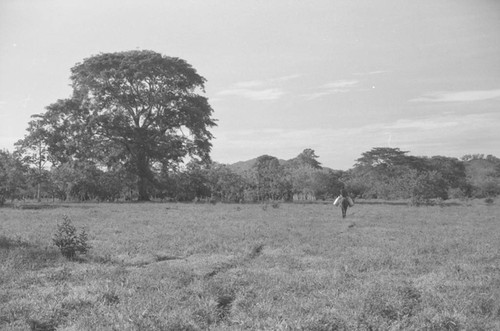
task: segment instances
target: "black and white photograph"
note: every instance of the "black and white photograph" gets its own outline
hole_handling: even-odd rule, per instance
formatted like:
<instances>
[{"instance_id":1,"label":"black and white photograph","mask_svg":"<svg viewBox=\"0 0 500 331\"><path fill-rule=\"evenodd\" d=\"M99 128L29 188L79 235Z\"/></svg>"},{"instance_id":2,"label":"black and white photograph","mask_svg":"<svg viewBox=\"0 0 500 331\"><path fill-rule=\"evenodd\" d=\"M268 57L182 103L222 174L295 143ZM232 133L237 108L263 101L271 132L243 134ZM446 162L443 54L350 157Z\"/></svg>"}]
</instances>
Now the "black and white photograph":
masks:
<instances>
[{"instance_id":1,"label":"black and white photograph","mask_svg":"<svg viewBox=\"0 0 500 331\"><path fill-rule=\"evenodd\" d=\"M268 330L334 331L339 330L500 330L500 1L496 0L80 0L0 0L0 330L58 331L105 330L127 331Z\"/></svg>"}]
</instances>

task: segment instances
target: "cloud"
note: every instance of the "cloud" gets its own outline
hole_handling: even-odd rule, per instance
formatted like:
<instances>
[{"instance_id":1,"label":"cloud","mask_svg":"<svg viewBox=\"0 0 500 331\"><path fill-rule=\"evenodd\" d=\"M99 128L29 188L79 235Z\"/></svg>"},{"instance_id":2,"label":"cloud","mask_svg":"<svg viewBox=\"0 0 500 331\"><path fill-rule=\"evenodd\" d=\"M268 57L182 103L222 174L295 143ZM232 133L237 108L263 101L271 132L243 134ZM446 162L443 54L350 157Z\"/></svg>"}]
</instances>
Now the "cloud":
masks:
<instances>
[{"instance_id":1,"label":"cloud","mask_svg":"<svg viewBox=\"0 0 500 331\"><path fill-rule=\"evenodd\" d=\"M229 89L218 92L217 94L223 96L236 96L243 97L248 99L260 101L265 100L275 100L281 97L287 93L284 90L279 88L260 89L238 88L232 88L234 89Z\"/></svg>"},{"instance_id":2,"label":"cloud","mask_svg":"<svg viewBox=\"0 0 500 331\"><path fill-rule=\"evenodd\" d=\"M315 92L300 95L308 100L311 100L338 93L342 93L351 92L352 88L359 84L359 80L339 80L324 84L318 87Z\"/></svg>"},{"instance_id":3,"label":"cloud","mask_svg":"<svg viewBox=\"0 0 500 331\"><path fill-rule=\"evenodd\" d=\"M290 145L295 146L304 144L332 146L332 142L341 141L362 141L376 145L384 142L388 135L393 134L393 138L407 137L412 141L420 139L425 140L443 140L448 136L458 136L473 132L478 136L482 136L481 130L485 134L490 131L496 129L500 114L492 113L477 113L465 115L441 115L415 119L400 119L388 122L380 122L350 127L324 128L313 127L297 129L292 129L281 127L255 128L243 130L221 130L222 136L218 137L244 149L247 143L249 148L252 144L267 146L271 140L278 148L285 148Z\"/></svg>"},{"instance_id":4,"label":"cloud","mask_svg":"<svg viewBox=\"0 0 500 331\"><path fill-rule=\"evenodd\" d=\"M486 100L500 98L500 89L496 89L492 90L473 90L453 92L436 92L424 94L423 96L409 100L411 102L470 102Z\"/></svg>"},{"instance_id":5,"label":"cloud","mask_svg":"<svg viewBox=\"0 0 500 331\"><path fill-rule=\"evenodd\" d=\"M376 75L384 73L385 73L389 72L385 70L374 70L376 71L365 72L361 72L353 73L353 75L359 76L372 75Z\"/></svg>"},{"instance_id":6,"label":"cloud","mask_svg":"<svg viewBox=\"0 0 500 331\"><path fill-rule=\"evenodd\" d=\"M444 118L428 118L430 119L410 120L406 119L397 121L384 127L387 129L404 130L409 129L430 130L439 129L458 126L460 123L454 119Z\"/></svg>"},{"instance_id":7,"label":"cloud","mask_svg":"<svg viewBox=\"0 0 500 331\"><path fill-rule=\"evenodd\" d=\"M241 88L249 88L261 86L265 85L265 81L253 80L255 81L244 81L236 83L235 86Z\"/></svg>"},{"instance_id":8,"label":"cloud","mask_svg":"<svg viewBox=\"0 0 500 331\"><path fill-rule=\"evenodd\" d=\"M345 89L353 86L358 84L360 82L357 80L340 80L338 81L332 82L324 84L322 87L322 88L329 89Z\"/></svg>"},{"instance_id":9,"label":"cloud","mask_svg":"<svg viewBox=\"0 0 500 331\"><path fill-rule=\"evenodd\" d=\"M348 169L362 153L376 146L389 147L396 147L409 151L411 155L443 155L459 157L478 150L483 151L498 151L497 142L500 136L497 127L500 117L499 113L475 113L464 115L440 115L414 119L409 118L349 127L345 126L335 128L331 127L303 127L299 129L293 129L279 126L241 130L227 130L219 127L220 132L214 142L214 160L229 163L253 158L265 154L273 155L279 158L287 159L297 156L304 148L311 148L315 150L324 166L336 168Z\"/></svg>"},{"instance_id":10,"label":"cloud","mask_svg":"<svg viewBox=\"0 0 500 331\"><path fill-rule=\"evenodd\" d=\"M278 82L283 82L291 80L298 78L302 76L301 74L290 74L292 75L288 75L272 79L271 80L271 81Z\"/></svg>"},{"instance_id":11,"label":"cloud","mask_svg":"<svg viewBox=\"0 0 500 331\"><path fill-rule=\"evenodd\" d=\"M264 80L243 81L235 83L233 87L218 92L217 95L222 96L236 96L258 101L269 100L275 100L280 98L287 93L286 90L278 86L281 83L300 77L301 75L297 74L293 74Z\"/></svg>"}]
</instances>

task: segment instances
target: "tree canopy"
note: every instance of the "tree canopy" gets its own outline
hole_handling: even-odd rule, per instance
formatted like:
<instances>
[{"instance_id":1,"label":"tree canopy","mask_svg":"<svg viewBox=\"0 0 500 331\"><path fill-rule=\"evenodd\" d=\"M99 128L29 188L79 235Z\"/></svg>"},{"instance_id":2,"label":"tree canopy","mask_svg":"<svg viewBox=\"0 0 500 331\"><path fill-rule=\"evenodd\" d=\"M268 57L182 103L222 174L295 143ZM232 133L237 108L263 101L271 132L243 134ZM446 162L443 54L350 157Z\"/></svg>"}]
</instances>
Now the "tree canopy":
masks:
<instances>
[{"instance_id":1,"label":"tree canopy","mask_svg":"<svg viewBox=\"0 0 500 331\"><path fill-rule=\"evenodd\" d=\"M399 165L403 163L406 157L407 151L402 151L398 148L392 148L376 147L371 150L363 153L361 157L356 160L356 167L367 167L388 166Z\"/></svg>"},{"instance_id":2,"label":"tree canopy","mask_svg":"<svg viewBox=\"0 0 500 331\"><path fill-rule=\"evenodd\" d=\"M8 151L0 150L0 206L8 199L13 199L17 197L21 190L25 187L26 183L25 168L20 160L10 153Z\"/></svg>"},{"instance_id":3,"label":"tree canopy","mask_svg":"<svg viewBox=\"0 0 500 331\"><path fill-rule=\"evenodd\" d=\"M71 99L61 100L47 107L47 112L37 116L44 126L45 141L54 159L63 162L78 159L92 159L109 167L118 164L123 164L130 173L136 175L139 200L149 200L148 189L154 181L153 168L172 167L184 161L186 157L198 158L203 161L209 161L212 135L208 129L216 125L212 115L213 111L206 98L200 94L204 89L205 79L190 65L182 59L165 56L152 51L142 50L99 54L86 59L81 63L77 63L71 70L73 93Z\"/></svg>"},{"instance_id":4,"label":"tree canopy","mask_svg":"<svg viewBox=\"0 0 500 331\"><path fill-rule=\"evenodd\" d=\"M292 166L308 166L315 169L322 169L321 164L317 159L318 157L313 149L307 148L295 158L291 160Z\"/></svg>"}]
</instances>

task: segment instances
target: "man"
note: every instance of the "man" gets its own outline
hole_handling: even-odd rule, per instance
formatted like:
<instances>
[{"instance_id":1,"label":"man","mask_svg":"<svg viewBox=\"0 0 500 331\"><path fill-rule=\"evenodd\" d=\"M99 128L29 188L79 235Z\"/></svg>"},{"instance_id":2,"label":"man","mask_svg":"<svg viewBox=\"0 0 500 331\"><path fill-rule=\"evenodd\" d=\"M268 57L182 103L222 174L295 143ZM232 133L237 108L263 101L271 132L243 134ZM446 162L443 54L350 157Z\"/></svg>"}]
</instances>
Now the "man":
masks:
<instances>
[{"instance_id":1,"label":"man","mask_svg":"<svg viewBox=\"0 0 500 331\"><path fill-rule=\"evenodd\" d=\"M354 203L353 202L351 198L349 196L347 192L344 188L342 188L339 196L337 199L341 198L341 201L339 201L341 207L342 213L342 218L345 218L348 207L352 207Z\"/></svg>"}]
</instances>

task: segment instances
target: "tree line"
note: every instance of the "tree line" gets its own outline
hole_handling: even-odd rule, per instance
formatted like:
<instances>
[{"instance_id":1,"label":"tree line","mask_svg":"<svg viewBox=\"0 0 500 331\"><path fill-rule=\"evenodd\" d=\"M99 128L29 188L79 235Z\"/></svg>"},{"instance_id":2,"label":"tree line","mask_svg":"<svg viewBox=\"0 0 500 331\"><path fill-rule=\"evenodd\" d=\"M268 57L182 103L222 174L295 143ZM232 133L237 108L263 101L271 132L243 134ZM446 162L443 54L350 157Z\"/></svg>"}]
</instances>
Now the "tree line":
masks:
<instances>
[{"instance_id":1,"label":"tree line","mask_svg":"<svg viewBox=\"0 0 500 331\"><path fill-rule=\"evenodd\" d=\"M394 200L395 199L409 199L415 204L428 203L434 199L445 200L451 198L481 198L497 196L500 192L500 159L491 155L485 156L481 154L463 156L461 159L443 156L421 157L408 155L408 151L402 151L398 148L382 148L378 147L366 152L357 160L353 168L348 171L344 177L344 181L354 195L369 198Z\"/></svg>"},{"instance_id":2,"label":"tree line","mask_svg":"<svg viewBox=\"0 0 500 331\"><path fill-rule=\"evenodd\" d=\"M338 195L341 188L345 188L355 197L385 199L410 199L416 203L453 197L475 197L494 196L500 194L499 175L499 161L495 156L468 155L460 160L443 156L425 157L411 156L397 148L375 148L362 154L352 169L343 172L322 167L313 149L307 149L291 160L283 161L269 155L258 156L246 170L213 162L210 157L212 135L210 130L218 121L212 117L213 110L203 94L206 80L186 61L147 50L136 50L115 53L103 53L89 57L71 68L72 94L47 106L45 112L33 115L25 136L16 143L15 152L0 151L0 201L28 198L39 200L43 198L80 201L93 200L101 201L166 199L180 201L202 200L231 202L281 200L285 201L327 199Z\"/></svg>"},{"instance_id":3,"label":"tree line","mask_svg":"<svg viewBox=\"0 0 500 331\"><path fill-rule=\"evenodd\" d=\"M250 202L276 200L284 201L326 199L335 196L343 185L340 179L343 172L320 167L313 150L307 149L294 159L287 161L280 161L276 157L265 155L258 157L247 170L235 170L230 165L192 160L182 167L155 172L147 189L147 196L151 199L182 201ZM104 169L94 162L88 161L63 163L49 168L38 168L25 161L18 149L16 152L0 151L0 193L3 199L42 199L80 201L123 201L140 200L137 184L137 176L123 168L113 169Z\"/></svg>"},{"instance_id":4,"label":"tree line","mask_svg":"<svg viewBox=\"0 0 500 331\"><path fill-rule=\"evenodd\" d=\"M397 148L375 148L362 154L352 169L344 171L322 167L313 149L307 149L291 160L284 161L268 155L263 155L249 162L247 168L241 169L215 162L190 161L185 167L155 172L147 191L149 199L173 201L239 202L286 201L304 201L333 199L343 187L355 198L394 200L408 200L415 204L425 204L434 199L491 198L500 194L500 159L490 155L466 155L460 159L442 156L424 157L411 156ZM136 176L122 168L110 170L101 168L91 161L66 163L48 168L37 168L24 160L19 152L0 151L0 201L19 199L43 199L71 201L125 201L140 200Z\"/></svg>"}]
</instances>

